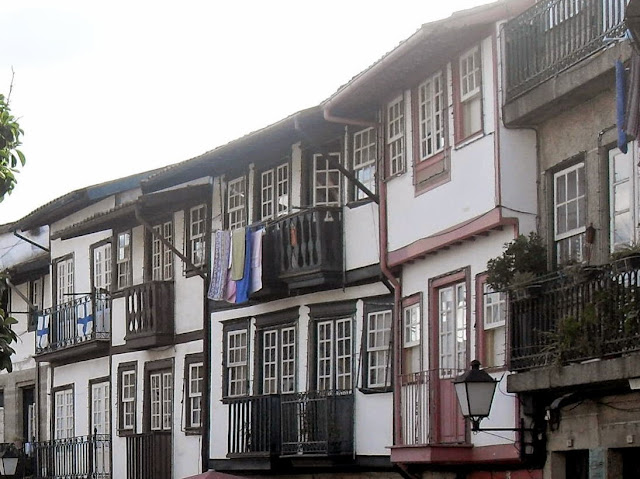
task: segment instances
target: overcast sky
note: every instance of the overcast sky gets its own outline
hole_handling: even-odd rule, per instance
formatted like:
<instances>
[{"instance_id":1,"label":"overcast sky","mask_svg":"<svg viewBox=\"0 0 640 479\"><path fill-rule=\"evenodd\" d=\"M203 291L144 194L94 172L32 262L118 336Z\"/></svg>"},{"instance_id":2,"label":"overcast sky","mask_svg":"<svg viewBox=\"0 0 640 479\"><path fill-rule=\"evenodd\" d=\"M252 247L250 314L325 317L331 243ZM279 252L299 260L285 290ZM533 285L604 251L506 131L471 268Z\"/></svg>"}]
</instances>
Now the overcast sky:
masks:
<instances>
[{"instance_id":1,"label":"overcast sky","mask_svg":"<svg viewBox=\"0 0 640 479\"><path fill-rule=\"evenodd\" d=\"M7 94L14 69L11 108L25 131L23 150L27 157L27 167L19 175L17 190L0 205L0 224L16 220L45 203L78 188L188 159L324 100L339 87L418 29L421 24L448 16L451 12L489 2L485 0L424 0L220 1L108 1L0 1L0 92Z\"/></svg>"}]
</instances>

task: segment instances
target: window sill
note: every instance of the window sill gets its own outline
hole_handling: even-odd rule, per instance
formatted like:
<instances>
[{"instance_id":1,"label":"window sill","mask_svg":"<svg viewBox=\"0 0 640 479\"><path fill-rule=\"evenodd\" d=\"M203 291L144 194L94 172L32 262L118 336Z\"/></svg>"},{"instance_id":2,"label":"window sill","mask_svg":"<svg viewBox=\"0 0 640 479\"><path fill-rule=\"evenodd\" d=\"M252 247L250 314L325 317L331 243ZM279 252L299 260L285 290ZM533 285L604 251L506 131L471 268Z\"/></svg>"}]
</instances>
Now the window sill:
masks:
<instances>
[{"instance_id":1,"label":"window sill","mask_svg":"<svg viewBox=\"0 0 640 479\"><path fill-rule=\"evenodd\" d=\"M386 387L361 387L357 389L363 394L368 395L374 394L389 393L393 391L393 388L390 386Z\"/></svg>"},{"instance_id":2,"label":"window sill","mask_svg":"<svg viewBox=\"0 0 640 479\"><path fill-rule=\"evenodd\" d=\"M372 199L367 197L363 199L351 201L346 204L345 206L349 209L354 209L359 207L373 202L373 200Z\"/></svg>"},{"instance_id":3,"label":"window sill","mask_svg":"<svg viewBox=\"0 0 640 479\"><path fill-rule=\"evenodd\" d=\"M482 129L478 131L471 134L464 138L456 139L455 150L459 150L485 137L490 135L485 133Z\"/></svg>"},{"instance_id":4,"label":"window sill","mask_svg":"<svg viewBox=\"0 0 640 479\"><path fill-rule=\"evenodd\" d=\"M186 427L183 433L187 436L191 436L202 435L202 428L200 427Z\"/></svg>"},{"instance_id":5,"label":"window sill","mask_svg":"<svg viewBox=\"0 0 640 479\"><path fill-rule=\"evenodd\" d=\"M120 437L124 437L131 436L136 434L135 430L129 429L118 429L117 431L117 435Z\"/></svg>"}]
</instances>

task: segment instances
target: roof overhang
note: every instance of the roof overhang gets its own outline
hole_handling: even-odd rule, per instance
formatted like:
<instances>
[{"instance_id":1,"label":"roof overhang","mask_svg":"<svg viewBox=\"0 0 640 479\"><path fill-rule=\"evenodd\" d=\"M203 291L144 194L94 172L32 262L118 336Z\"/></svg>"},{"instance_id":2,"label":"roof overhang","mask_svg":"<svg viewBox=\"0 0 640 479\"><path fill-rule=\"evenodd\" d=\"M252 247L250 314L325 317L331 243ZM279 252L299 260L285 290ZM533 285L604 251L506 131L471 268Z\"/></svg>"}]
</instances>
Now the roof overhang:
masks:
<instances>
[{"instance_id":1,"label":"roof overhang","mask_svg":"<svg viewBox=\"0 0 640 479\"><path fill-rule=\"evenodd\" d=\"M137 200L120 205L108 211L99 213L89 218L65 228L52 232L51 238L64 240L89 234L114 229L128 229L139 224L136 214L136 210L147 219L151 220L165 216L170 213L184 208L197 202L207 200L211 191L211 185L207 184L193 185L171 189L140 196Z\"/></svg>"},{"instance_id":2,"label":"roof overhang","mask_svg":"<svg viewBox=\"0 0 640 479\"><path fill-rule=\"evenodd\" d=\"M50 254L46 252L43 252L29 260L16 265L8 269L11 280L14 284L19 284L41 276L49 272Z\"/></svg>"},{"instance_id":3,"label":"roof overhang","mask_svg":"<svg viewBox=\"0 0 640 479\"><path fill-rule=\"evenodd\" d=\"M480 39L490 33L489 28L497 22L515 16L534 4L536 0L501 0L489 4L454 13L450 17L423 25L419 30L382 58L342 87L331 97L323 103L325 116L349 117L374 120L378 104L386 100L392 100L391 96L415 85L420 80L442 68L450 59L462 50L469 47L475 39Z\"/></svg>"}]
</instances>

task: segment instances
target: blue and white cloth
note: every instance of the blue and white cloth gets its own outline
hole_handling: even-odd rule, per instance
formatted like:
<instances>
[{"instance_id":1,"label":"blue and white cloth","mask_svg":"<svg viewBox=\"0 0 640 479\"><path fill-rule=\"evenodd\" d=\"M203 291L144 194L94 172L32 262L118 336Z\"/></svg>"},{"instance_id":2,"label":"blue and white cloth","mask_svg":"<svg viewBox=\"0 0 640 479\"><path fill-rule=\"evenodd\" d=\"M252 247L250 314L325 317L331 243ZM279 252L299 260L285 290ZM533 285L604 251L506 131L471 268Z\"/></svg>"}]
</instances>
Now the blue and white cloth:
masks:
<instances>
[{"instance_id":1,"label":"blue and white cloth","mask_svg":"<svg viewBox=\"0 0 640 479\"><path fill-rule=\"evenodd\" d=\"M50 328L49 330L50 319L50 315L46 314L47 315L39 315L38 318L36 333L36 345L38 349L44 349L48 347L50 343L49 340Z\"/></svg>"},{"instance_id":2,"label":"blue and white cloth","mask_svg":"<svg viewBox=\"0 0 640 479\"><path fill-rule=\"evenodd\" d=\"M78 336L81 340L90 338L93 332L93 324L94 320L92 315L92 311L91 302L87 301L82 303L78 305L77 324L77 332Z\"/></svg>"}]
</instances>

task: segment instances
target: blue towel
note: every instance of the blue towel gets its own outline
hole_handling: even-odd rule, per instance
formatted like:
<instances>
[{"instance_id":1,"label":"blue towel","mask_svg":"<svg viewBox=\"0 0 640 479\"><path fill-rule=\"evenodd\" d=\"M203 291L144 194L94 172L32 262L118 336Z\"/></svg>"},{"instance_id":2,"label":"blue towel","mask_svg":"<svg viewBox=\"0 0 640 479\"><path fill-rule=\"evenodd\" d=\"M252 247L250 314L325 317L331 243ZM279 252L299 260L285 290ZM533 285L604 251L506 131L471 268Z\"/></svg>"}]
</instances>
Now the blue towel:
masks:
<instances>
[{"instance_id":1,"label":"blue towel","mask_svg":"<svg viewBox=\"0 0 640 479\"><path fill-rule=\"evenodd\" d=\"M243 278L236 282L236 303L243 303L248 301L251 284L251 274L252 252L252 234L250 229L246 228L244 265Z\"/></svg>"},{"instance_id":2,"label":"blue towel","mask_svg":"<svg viewBox=\"0 0 640 479\"><path fill-rule=\"evenodd\" d=\"M617 143L620 150L626 154L628 150L627 147L627 136L624 128L625 120L625 71L623 63L618 59L615 66L616 80L616 115L618 138Z\"/></svg>"}]
</instances>

